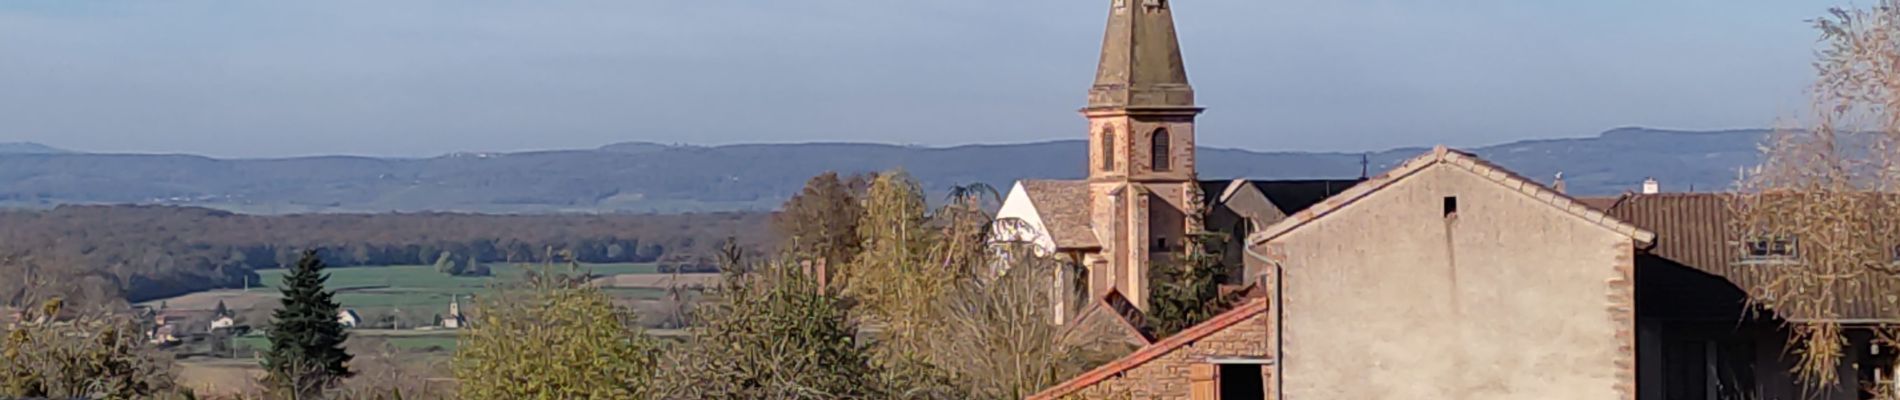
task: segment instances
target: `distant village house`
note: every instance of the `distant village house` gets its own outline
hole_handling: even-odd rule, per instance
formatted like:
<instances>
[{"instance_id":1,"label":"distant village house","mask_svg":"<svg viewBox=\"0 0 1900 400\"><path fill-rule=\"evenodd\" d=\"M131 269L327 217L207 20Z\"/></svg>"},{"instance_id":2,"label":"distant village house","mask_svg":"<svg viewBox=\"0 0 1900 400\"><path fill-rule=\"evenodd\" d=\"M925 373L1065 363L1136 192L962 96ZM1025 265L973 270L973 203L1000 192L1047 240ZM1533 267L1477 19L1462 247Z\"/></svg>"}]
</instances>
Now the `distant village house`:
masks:
<instances>
[{"instance_id":1,"label":"distant village house","mask_svg":"<svg viewBox=\"0 0 1900 400\"><path fill-rule=\"evenodd\" d=\"M346 328L354 328L359 326L363 321L356 311L352 309L343 309L338 312L337 321Z\"/></svg>"}]
</instances>

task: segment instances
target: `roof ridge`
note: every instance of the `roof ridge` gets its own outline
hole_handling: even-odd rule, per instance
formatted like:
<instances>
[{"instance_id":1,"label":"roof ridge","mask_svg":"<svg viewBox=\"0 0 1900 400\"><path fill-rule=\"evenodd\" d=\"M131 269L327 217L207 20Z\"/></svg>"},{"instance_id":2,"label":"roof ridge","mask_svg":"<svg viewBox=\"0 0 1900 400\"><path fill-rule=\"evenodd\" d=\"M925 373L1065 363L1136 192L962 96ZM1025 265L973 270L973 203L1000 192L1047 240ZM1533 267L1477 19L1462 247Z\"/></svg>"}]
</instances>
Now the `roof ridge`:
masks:
<instances>
[{"instance_id":1,"label":"roof ridge","mask_svg":"<svg viewBox=\"0 0 1900 400\"><path fill-rule=\"evenodd\" d=\"M1519 192L1540 202L1643 243L1652 243L1655 239L1654 233L1613 217L1601 210L1597 210L1564 193L1560 193L1470 153L1439 145L1429 152L1406 161L1398 166L1297 213L1252 235L1247 241L1250 245L1272 240L1394 184L1433 165L1446 164L1462 168L1491 182Z\"/></svg>"},{"instance_id":2,"label":"roof ridge","mask_svg":"<svg viewBox=\"0 0 1900 400\"><path fill-rule=\"evenodd\" d=\"M1113 303L1109 302L1110 295L1121 296L1116 289L1111 288L1108 293L1091 301L1089 306L1071 320L1068 326L1063 329L1061 336L1066 337L1081 327L1082 322L1089 316L1097 313L1106 312L1113 318L1116 325L1142 341L1144 345L1152 344L1156 341L1150 334L1139 327L1125 315L1118 311Z\"/></svg>"}]
</instances>

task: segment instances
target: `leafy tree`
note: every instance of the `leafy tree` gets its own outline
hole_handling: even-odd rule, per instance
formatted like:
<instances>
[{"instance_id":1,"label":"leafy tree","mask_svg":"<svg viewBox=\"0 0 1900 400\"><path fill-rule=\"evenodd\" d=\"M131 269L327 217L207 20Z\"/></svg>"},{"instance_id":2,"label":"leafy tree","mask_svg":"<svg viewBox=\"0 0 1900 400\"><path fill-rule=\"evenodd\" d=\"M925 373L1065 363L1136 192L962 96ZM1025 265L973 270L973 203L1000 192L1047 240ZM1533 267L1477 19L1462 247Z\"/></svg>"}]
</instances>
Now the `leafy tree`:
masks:
<instances>
[{"instance_id":1,"label":"leafy tree","mask_svg":"<svg viewBox=\"0 0 1900 400\"><path fill-rule=\"evenodd\" d=\"M849 303L820 288L813 279L795 266L783 262L752 267L741 263L736 251L729 250L722 265L727 279L717 293L718 300L702 311L693 332L693 345L684 359L685 376L674 380L675 397L711 399L851 399L894 398L880 384L881 373L872 363L869 346L859 342Z\"/></svg>"},{"instance_id":2,"label":"leafy tree","mask_svg":"<svg viewBox=\"0 0 1900 400\"><path fill-rule=\"evenodd\" d=\"M1205 321L1231 308L1237 300L1237 294L1223 294L1220 289L1224 279L1230 275L1229 266L1223 264L1220 250L1226 241L1226 235L1215 232L1201 232L1190 236L1187 246L1171 262L1157 262L1151 270L1151 296L1148 316L1157 336L1165 337Z\"/></svg>"},{"instance_id":3,"label":"leafy tree","mask_svg":"<svg viewBox=\"0 0 1900 400\"><path fill-rule=\"evenodd\" d=\"M456 274L458 276L468 276L483 277L492 275L491 269L477 258L471 257L462 266Z\"/></svg>"},{"instance_id":4,"label":"leafy tree","mask_svg":"<svg viewBox=\"0 0 1900 400\"><path fill-rule=\"evenodd\" d=\"M660 345L637 326L637 318L630 310L615 305L610 296L595 287L584 285L578 270L561 275L545 264L540 271L526 275L523 282L500 288L493 294L479 299L470 328L463 330L452 364L455 376L460 380L460 397L475 399L637 399L658 397L656 379Z\"/></svg>"},{"instance_id":5,"label":"leafy tree","mask_svg":"<svg viewBox=\"0 0 1900 400\"><path fill-rule=\"evenodd\" d=\"M84 315L68 320L55 320L63 307L58 300L52 300L39 310L26 313L26 322L13 326L0 325L0 398L168 398L175 395L169 360L147 345L138 323L122 316Z\"/></svg>"},{"instance_id":6,"label":"leafy tree","mask_svg":"<svg viewBox=\"0 0 1900 400\"><path fill-rule=\"evenodd\" d=\"M863 177L850 178L855 183L847 183L834 172L826 172L810 179L802 191L788 200L773 218L772 226L786 244L785 251L802 258L824 258L830 265L845 265L852 262L860 248L858 227L864 213L858 192L853 186L862 184Z\"/></svg>"},{"instance_id":7,"label":"leafy tree","mask_svg":"<svg viewBox=\"0 0 1900 400\"><path fill-rule=\"evenodd\" d=\"M942 207L927 211L922 190L901 171L881 174L866 189L858 236L861 252L848 268L845 294L863 306L867 319L883 323L875 344L867 349L880 388L894 398L1019 398L1121 354L1117 352L1091 353L1111 346L1093 346L1091 341L1071 341L1054 322L1054 287L1045 283L1059 263L1024 251L1004 251L989 239L999 225L1013 222L997 220L988 211L1001 199L994 189L981 184L954 187Z\"/></svg>"},{"instance_id":8,"label":"leafy tree","mask_svg":"<svg viewBox=\"0 0 1900 400\"><path fill-rule=\"evenodd\" d=\"M858 226L862 252L847 268L844 282L847 294L861 301L871 315L890 325L889 332L904 336L917 331L910 326L930 320L925 313L935 297L947 288L952 278L931 266L927 259L932 232L925 227L928 215L920 186L902 171L881 173L871 184L865 199L865 212Z\"/></svg>"},{"instance_id":9,"label":"leafy tree","mask_svg":"<svg viewBox=\"0 0 1900 400\"><path fill-rule=\"evenodd\" d=\"M334 299L334 292L326 290L324 285L329 276L322 271L326 266L315 250L307 250L289 274L284 277L282 292L282 305L273 315L269 330L271 349L266 355L264 365L268 373L267 387L289 398L316 398L343 378L352 376L347 364L353 357L342 347L348 335L338 318L340 306Z\"/></svg>"},{"instance_id":10,"label":"leafy tree","mask_svg":"<svg viewBox=\"0 0 1900 400\"><path fill-rule=\"evenodd\" d=\"M1065 268L1061 261L1038 256L1024 246L1008 246L993 254L1006 254L1005 260L998 260L1005 271L999 275L966 277L957 281L954 290L936 305L939 322L928 326L929 336L954 339L928 341L926 347L934 366L951 378L957 398L994 399L1021 399L1131 351L1133 346L1113 342L1104 335L1067 336L1065 327L1054 323L1056 310L1051 304L1059 289L1048 282L1058 268Z\"/></svg>"}]
</instances>

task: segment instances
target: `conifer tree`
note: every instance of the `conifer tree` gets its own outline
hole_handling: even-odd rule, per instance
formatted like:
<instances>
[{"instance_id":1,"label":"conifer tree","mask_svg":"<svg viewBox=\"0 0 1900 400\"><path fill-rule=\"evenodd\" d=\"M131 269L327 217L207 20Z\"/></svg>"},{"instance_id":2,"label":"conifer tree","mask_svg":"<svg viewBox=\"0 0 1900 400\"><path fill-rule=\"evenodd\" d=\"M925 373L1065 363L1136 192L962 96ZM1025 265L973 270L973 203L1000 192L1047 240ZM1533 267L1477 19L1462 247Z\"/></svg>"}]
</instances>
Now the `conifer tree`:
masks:
<instances>
[{"instance_id":1,"label":"conifer tree","mask_svg":"<svg viewBox=\"0 0 1900 400\"><path fill-rule=\"evenodd\" d=\"M266 384L288 398L317 398L325 390L352 374L346 364L353 358L342 348L348 334L337 318L340 306L334 299L334 292L325 290L324 285L328 278L323 272L325 265L315 250L307 250L289 274L285 276L282 289L282 306L273 315L269 331L271 348L264 361L264 366L269 373Z\"/></svg>"},{"instance_id":2,"label":"conifer tree","mask_svg":"<svg viewBox=\"0 0 1900 400\"><path fill-rule=\"evenodd\" d=\"M1165 337L1205 321L1231 308L1238 299L1235 295L1220 293L1221 282L1230 274L1229 267L1220 262L1224 258L1218 250L1226 240L1226 235L1213 232L1202 232L1190 235L1187 247L1170 262L1157 263L1151 271L1151 292L1149 318L1158 336Z\"/></svg>"}]
</instances>

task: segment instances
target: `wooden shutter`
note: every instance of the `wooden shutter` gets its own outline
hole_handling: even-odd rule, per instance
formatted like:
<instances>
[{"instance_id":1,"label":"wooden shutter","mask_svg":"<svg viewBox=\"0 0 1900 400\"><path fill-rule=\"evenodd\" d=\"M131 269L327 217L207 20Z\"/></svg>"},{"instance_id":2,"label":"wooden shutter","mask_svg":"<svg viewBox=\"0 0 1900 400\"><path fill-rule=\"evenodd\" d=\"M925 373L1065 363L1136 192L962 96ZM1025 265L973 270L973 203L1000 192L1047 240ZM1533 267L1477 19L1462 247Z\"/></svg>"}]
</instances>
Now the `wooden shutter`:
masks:
<instances>
[{"instance_id":1,"label":"wooden shutter","mask_svg":"<svg viewBox=\"0 0 1900 400\"><path fill-rule=\"evenodd\" d=\"M1219 400L1219 366L1209 363L1190 365L1190 400Z\"/></svg>"}]
</instances>

